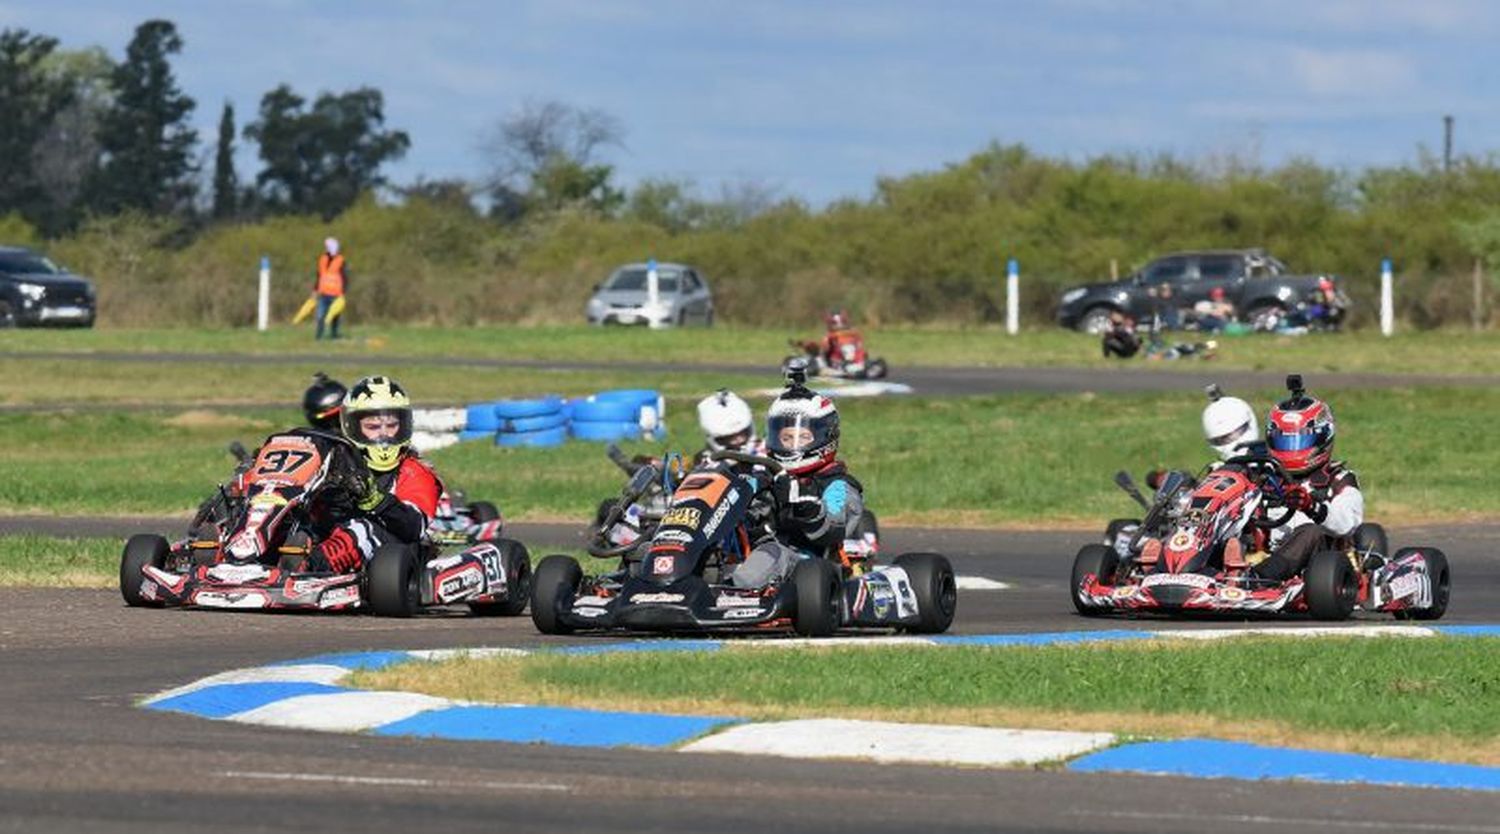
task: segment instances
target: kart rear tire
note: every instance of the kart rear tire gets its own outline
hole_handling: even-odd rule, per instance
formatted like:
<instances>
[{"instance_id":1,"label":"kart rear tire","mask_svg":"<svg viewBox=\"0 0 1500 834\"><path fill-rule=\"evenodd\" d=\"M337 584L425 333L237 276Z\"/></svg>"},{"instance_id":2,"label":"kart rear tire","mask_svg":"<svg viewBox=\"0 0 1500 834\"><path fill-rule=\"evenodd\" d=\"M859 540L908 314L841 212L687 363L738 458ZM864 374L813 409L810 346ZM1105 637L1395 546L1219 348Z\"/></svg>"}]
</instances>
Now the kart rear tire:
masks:
<instances>
[{"instance_id":1,"label":"kart rear tire","mask_svg":"<svg viewBox=\"0 0 1500 834\"><path fill-rule=\"evenodd\" d=\"M1396 618L1402 620L1436 620L1444 616L1450 597L1450 573L1447 559L1443 552L1434 548L1403 548L1392 559L1398 559L1414 552L1421 552L1427 562L1429 575L1432 582L1432 604L1429 608L1403 610L1395 612Z\"/></svg>"},{"instance_id":2,"label":"kart rear tire","mask_svg":"<svg viewBox=\"0 0 1500 834\"><path fill-rule=\"evenodd\" d=\"M152 534L136 534L128 539L123 551L120 565L119 584L121 595L127 605L133 607L161 607L161 603L141 595L142 569L148 565L159 569L164 568L170 551L170 546L165 538Z\"/></svg>"},{"instance_id":3,"label":"kart rear tire","mask_svg":"<svg viewBox=\"0 0 1500 834\"><path fill-rule=\"evenodd\" d=\"M1379 524L1371 522L1359 524L1352 537L1355 549L1363 553L1368 550L1372 551L1380 556L1389 558L1391 554L1387 534L1383 527Z\"/></svg>"},{"instance_id":4,"label":"kart rear tire","mask_svg":"<svg viewBox=\"0 0 1500 834\"><path fill-rule=\"evenodd\" d=\"M468 505L471 520L476 523L483 523L495 520L501 517L497 507L493 503L485 501L476 501Z\"/></svg>"},{"instance_id":5,"label":"kart rear tire","mask_svg":"<svg viewBox=\"0 0 1500 834\"><path fill-rule=\"evenodd\" d=\"M531 569L529 553L522 543L509 539L497 539L492 542L500 552L506 573L509 599L501 601L475 602L468 604L470 611L477 616L517 616L523 613L530 599Z\"/></svg>"},{"instance_id":6,"label":"kart rear tire","mask_svg":"<svg viewBox=\"0 0 1500 834\"><path fill-rule=\"evenodd\" d=\"M956 577L949 561L945 556L935 553L907 553L897 557L893 564L906 572L917 600L919 619L918 623L904 627L907 632L923 634L939 634L948 630L956 614L957 596Z\"/></svg>"},{"instance_id":7,"label":"kart rear tire","mask_svg":"<svg viewBox=\"0 0 1500 834\"><path fill-rule=\"evenodd\" d=\"M866 379L882 379L886 377L888 373L888 368L884 359L873 359L868 365L865 374Z\"/></svg>"},{"instance_id":8,"label":"kart rear tire","mask_svg":"<svg viewBox=\"0 0 1500 834\"><path fill-rule=\"evenodd\" d=\"M366 568L367 600L372 614L377 616L403 618L412 616L416 612L420 600L418 582L417 560L413 548L407 545L393 543L380 546Z\"/></svg>"},{"instance_id":9,"label":"kart rear tire","mask_svg":"<svg viewBox=\"0 0 1500 834\"><path fill-rule=\"evenodd\" d=\"M1331 550L1315 552L1304 572L1304 594L1310 615L1319 620L1339 621L1347 619L1353 611L1358 598L1359 588L1359 579L1345 552Z\"/></svg>"},{"instance_id":10,"label":"kart rear tire","mask_svg":"<svg viewBox=\"0 0 1500 834\"><path fill-rule=\"evenodd\" d=\"M1080 549L1075 557L1071 575L1070 596L1078 613L1085 616L1096 616L1104 613L1105 609L1094 606L1083 598L1080 593L1081 583L1087 575L1094 575L1103 582L1114 582L1119 560L1117 552L1111 547L1101 544L1089 544Z\"/></svg>"},{"instance_id":11,"label":"kart rear tire","mask_svg":"<svg viewBox=\"0 0 1500 834\"><path fill-rule=\"evenodd\" d=\"M796 597L796 606L793 618L793 627L797 634L808 637L825 637L833 635L839 623L839 607L842 583L838 568L831 562L822 558L809 558L798 561L790 577Z\"/></svg>"},{"instance_id":12,"label":"kart rear tire","mask_svg":"<svg viewBox=\"0 0 1500 834\"><path fill-rule=\"evenodd\" d=\"M569 607L576 596L583 577L581 567L573 558L563 554L554 554L546 557L539 563L532 577L530 594L531 616L534 624L540 633L552 635L565 635L573 632L573 628L561 620L559 614L565 608Z\"/></svg>"},{"instance_id":13,"label":"kart rear tire","mask_svg":"<svg viewBox=\"0 0 1500 834\"><path fill-rule=\"evenodd\" d=\"M1118 518L1110 521L1106 528L1104 536L1104 544L1113 547L1118 535L1123 528L1133 525L1139 527L1141 520L1133 518Z\"/></svg>"}]
</instances>

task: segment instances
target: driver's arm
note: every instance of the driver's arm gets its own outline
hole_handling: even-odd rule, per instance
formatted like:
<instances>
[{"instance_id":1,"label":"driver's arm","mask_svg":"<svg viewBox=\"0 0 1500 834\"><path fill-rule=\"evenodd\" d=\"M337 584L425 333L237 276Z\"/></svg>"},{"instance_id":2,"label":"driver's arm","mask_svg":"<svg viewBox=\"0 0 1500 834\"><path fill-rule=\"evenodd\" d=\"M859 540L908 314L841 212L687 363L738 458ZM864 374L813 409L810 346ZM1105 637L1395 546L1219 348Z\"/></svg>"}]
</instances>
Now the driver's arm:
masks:
<instances>
[{"instance_id":1,"label":"driver's arm","mask_svg":"<svg viewBox=\"0 0 1500 834\"><path fill-rule=\"evenodd\" d=\"M1358 487L1348 486L1336 491L1332 498L1326 503L1319 503L1307 511L1309 516L1329 534L1336 537L1350 536L1363 521L1364 506L1362 494Z\"/></svg>"},{"instance_id":2,"label":"driver's arm","mask_svg":"<svg viewBox=\"0 0 1500 834\"><path fill-rule=\"evenodd\" d=\"M387 531L405 543L420 541L436 512L441 485L431 471L417 461L407 460L402 463L391 494L382 499L370 513Z\"/></svg>"},{"instance_id":3,"label":"driver's arm","mask_svg":"<svg viewBox=\"0 0 1500 834\"><path fill-rule=\"evenodd\" d=\"M863 501L861 492L846 480L835 480L827 485L820 496L823 512L816 518L811 520L801 532L810 542L819 547L833 547L839 544L847 537L847 532L863 513Z\"/></svg>"}]
</instances>

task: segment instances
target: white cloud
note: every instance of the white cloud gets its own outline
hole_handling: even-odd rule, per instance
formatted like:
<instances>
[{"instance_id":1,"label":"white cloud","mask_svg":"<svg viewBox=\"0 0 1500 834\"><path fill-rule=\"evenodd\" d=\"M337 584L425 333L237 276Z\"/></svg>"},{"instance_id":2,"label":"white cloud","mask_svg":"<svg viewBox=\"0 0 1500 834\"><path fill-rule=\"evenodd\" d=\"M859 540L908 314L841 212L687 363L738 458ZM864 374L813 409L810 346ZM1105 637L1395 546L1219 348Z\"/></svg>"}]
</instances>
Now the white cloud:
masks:
<instances>
[{"instance_id":1,"label":"white cloud","mask_svg":"<svg viewBox=\"0 0 1500 834\"><path fill-rule=\"evenodd\" d=\"M1382 96L1411 90L1417 85L1417 71L1411 60L1402 55L1384 51L1364 50L1323 50L1299 48L1291 51L1291 68L1304 91L1319 96Z\"/></svg>"}]
</instances>

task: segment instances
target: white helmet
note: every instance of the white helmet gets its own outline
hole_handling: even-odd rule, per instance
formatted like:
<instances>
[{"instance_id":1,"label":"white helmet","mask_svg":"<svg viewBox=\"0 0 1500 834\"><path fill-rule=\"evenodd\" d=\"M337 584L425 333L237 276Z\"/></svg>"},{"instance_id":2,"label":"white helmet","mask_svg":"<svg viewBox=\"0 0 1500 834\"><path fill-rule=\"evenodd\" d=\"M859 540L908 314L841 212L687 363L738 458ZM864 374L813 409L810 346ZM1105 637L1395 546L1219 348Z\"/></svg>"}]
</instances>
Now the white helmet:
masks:
<instances>
[{"instance_id":1,"label":"white helmet","mask_svg":"<svg viewBox=\"0 0 1500 834\"><path fill-rule=\"evenodd\" d=\"M1246 445L1261 440L1260 424L1254 411L1246 401L1235 397L1219 396L1215 397L1211 391L1212 400L1202 413L1202 423L1205 439L1223 461L1240 454Z\"/></svg>"},{"instance_id":2,"label":"white helmet","mask_svg":"<svg viewBox=\"0 0 1500 834\"><path fill-rule=\"evenodd\" d=\"M733 451L750 452L759 443L755 433L753 416L749 405L740 397L727 389L720 390L698 402L697 409L700 425L710 449L716 451Z\"/></svg>"}]
</instances>

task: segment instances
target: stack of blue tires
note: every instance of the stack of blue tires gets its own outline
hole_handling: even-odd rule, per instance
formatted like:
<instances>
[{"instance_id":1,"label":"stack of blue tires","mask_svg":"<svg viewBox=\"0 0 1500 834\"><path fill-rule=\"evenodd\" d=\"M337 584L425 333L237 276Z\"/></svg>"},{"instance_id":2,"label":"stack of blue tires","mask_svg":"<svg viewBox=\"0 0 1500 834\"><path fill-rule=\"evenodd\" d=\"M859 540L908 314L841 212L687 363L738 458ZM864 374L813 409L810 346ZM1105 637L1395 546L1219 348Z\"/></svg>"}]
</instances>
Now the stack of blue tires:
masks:
<instances>
[{"instance_id":1,"label":"stack of blue tires","mask_svg":"<svg viewBox=\"0 0 1500 834\"><path fill-rule=\"evenodd\" d=\"M501 400L491 404L495 422L495 444L504 447L549 447L561 445L567 438L569 419L564 401L555 395L538 399Z\"/></svg>"},{"instance_id":2,"label":"stack of blue tires","mask_svg":"<svg viewBox=\"0 0 1500 834\"><path fill-rule=\"evenodd\" d=\"M664 400L658 391L648 389L624 389L605 391L586 398L573 400L568 404L571 435L578 439L603 442L642 439L661 439L665 434L664 415Z\"/></svg>"},{"instance_id":3,"label":"stack of blue tires","mask_svg":"<svg viewBox=\"0 0 1500 834\"><path fill-rule=\"evenodd\" d=\"M499 429L499 419L494 412L495 402L484 402L468 405L465 409L465 422L464 427L459 436L461 441L493 438Z\"/></svg>"}]
</instances>

